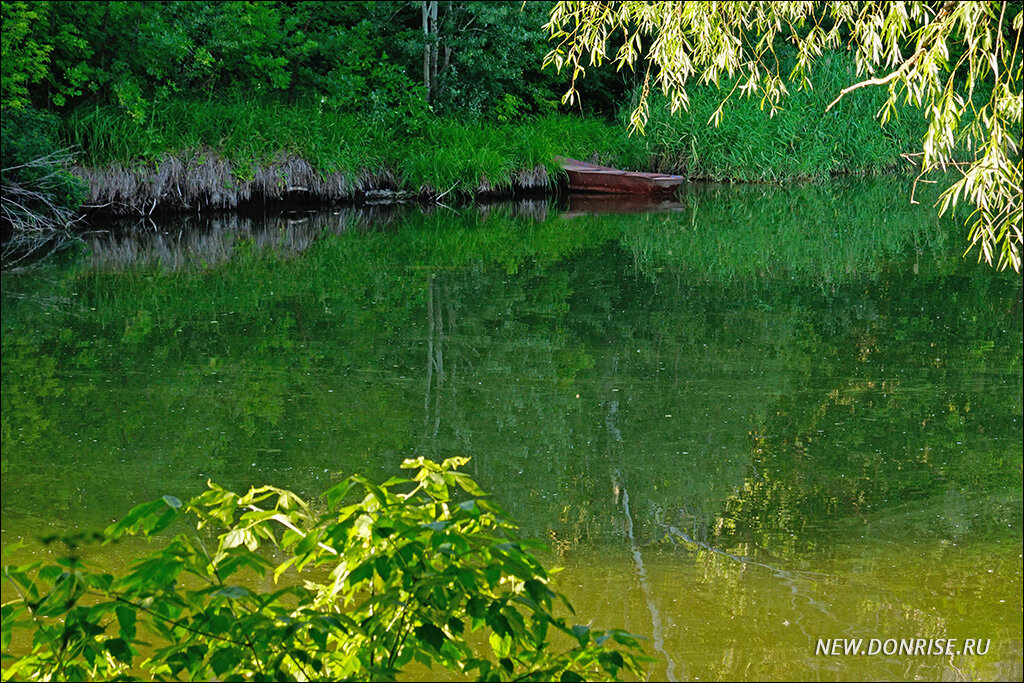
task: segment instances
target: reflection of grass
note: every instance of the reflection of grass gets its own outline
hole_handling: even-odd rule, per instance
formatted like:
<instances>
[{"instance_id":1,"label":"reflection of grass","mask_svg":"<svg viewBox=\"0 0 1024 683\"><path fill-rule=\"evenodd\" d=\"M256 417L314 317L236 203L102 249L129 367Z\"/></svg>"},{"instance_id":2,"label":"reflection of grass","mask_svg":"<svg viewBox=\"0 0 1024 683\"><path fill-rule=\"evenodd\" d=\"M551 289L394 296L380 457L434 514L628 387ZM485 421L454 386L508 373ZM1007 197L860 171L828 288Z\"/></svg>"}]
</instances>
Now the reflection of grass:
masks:
<instances>
[{"instance_id":1,"label":"reflection of grass","mask_svg":"<svg viewBox=\"0 0 1024 683\"><path fill-rule=\"evenodd\" d=\"M663 269L677 270L699 279L773 276L809 278L822 284L874 276L889 263L909 254L924 259L928 267L956 265L960 258L946 246L948 230L926 203L918 207L909 203L909 181L890 181L865 181L852 184L834 182L828 186L806 185L783 188L692 186L683 197L689 208L681 215L670 215L650 221L641 229L629 230L623 240L635 257L640 269L651 276Z\"/></svg>"},{"instance_id":2,"label":"reflection of grass","mask_svg":"<svg viewBox=\"0 0 1024 683\"><path fill-rule=\"evenodd\" d=\"M343 262L347 270L358 265L369 274L395 267L399 262L434 268L453 268L481 262L501 264L510 274L526 263L556 261L571 253L617 238L635 260L639 270L654 279L660 271L685 272L689 278L799 277L825 283L876 276L886 264L909 256L914 262L910 267L948 270L961 261L955 247L950 247L949 221L938 220L919 187L917 206L909 203L910 181L887 179L785 187L690 185L682 194L685 210L666 213L588 216L560 219L557 207L542 200L458 210L442 209L426 212L406 209L380 213L356 208L304 214L277 214L258 220L236 215L208 218L176 240L157 231L151 236L93 239L94 266L121 268L147 263L184 271L197 266L203 268L232 259L238 244L250 238L255 252L289 257L312 250L315 273L327 273ZM419 178L422 183L440 182L444 172ZM376 226L386 226L391 234L366 232Z\"/></svg>"},{"instance_id":3,"label":"reflection of grass","mask_svg":"<svg viewBox=\"0 0 1024 683\"><path fill-rule=\"evenodd\" d=\"M673 274L692 282L792 279L818 286L876 278L887 264L912 259L908 267L948 272L962 261L948 245L948 231L926 203L914 207L906 201L906 189L891 182L860 181L784 188L757 186L691 186L684 195L685 211L659 214L583 216L564 221L551 205L530 203L523 208L496 206L485 211L393 212L386 217L388 231L368 231L368 223L381 218L355 211L334 211L295 217L286 213L260 222L240 217L216 218L178 242L157 232L150 238L96 240L92 272L82 275L99 295L99 308L120 320L134 320L143 310L153 313L149 325L173 318L177 309L256 311L270 298L286 296L329 304L349 290L370 287L406 269L449 270L492 264L513 275L526 265L546 265L616 239L647 278L654 282ZM165 288L151 278L153 267L177 271L174 289ZM395 295L385 286L379 301L391 301ZM419 301L423 292L413 292L410 301ZM126 271L119 275L103 271L109 268ZM121 310L107 311L107 301Z\"/></svg>"}]
</instances>

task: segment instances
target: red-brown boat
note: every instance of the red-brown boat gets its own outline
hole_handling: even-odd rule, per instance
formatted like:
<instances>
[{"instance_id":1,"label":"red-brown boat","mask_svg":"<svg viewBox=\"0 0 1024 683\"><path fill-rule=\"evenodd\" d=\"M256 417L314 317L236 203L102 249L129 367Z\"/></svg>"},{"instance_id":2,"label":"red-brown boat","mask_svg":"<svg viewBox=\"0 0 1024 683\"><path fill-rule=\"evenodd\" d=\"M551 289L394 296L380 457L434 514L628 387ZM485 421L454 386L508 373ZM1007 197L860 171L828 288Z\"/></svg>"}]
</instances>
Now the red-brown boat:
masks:
<instances>
[{"instance_id":1,"label":"red-brown boat","mask_svg":"<svg viewBox=\"0 0 1024 683\"><path fill-rule=\"evenodd\" d=\"M667 194L674 192L687 179L682 176L654 173L633 172L591 164L577 160L557 156L556 160L567 173L570 191L578 192L612 194L642 194L646 195Z\"/></svg>"}]
</instances>

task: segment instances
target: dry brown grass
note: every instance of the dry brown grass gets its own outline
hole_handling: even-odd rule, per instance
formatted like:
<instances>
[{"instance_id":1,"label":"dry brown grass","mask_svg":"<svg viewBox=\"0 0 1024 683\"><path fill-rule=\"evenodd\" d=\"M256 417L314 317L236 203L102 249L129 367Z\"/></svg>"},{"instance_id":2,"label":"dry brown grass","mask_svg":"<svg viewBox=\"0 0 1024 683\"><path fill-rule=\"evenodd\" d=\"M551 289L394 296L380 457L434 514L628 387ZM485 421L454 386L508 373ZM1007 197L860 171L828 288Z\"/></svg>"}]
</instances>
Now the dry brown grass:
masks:
<instances>
[{"instance_id":1,"label":"dry brown grass","mask_svg":"<svg viewBox=\"0 0 1024 683\"><path fill-rule=\"evenodd\" d=\"M225 159L210 153L195 152L190 156L170 156L158 163L129 166L114 164L99 168L77 167L73 172L87 182L89 189L86 206L89 210L115 215L149 215L155 212L194 212L235 209L251 203L296 200L331 202L387 199L415 195L427 200L441 199L446 193L427 186L416 188L400 188L393 171L365 169L353 175L341 173L323 174L306 160L294 155L281 155L271 163L253 168L240 167ZM515 171L511 183L493 184L482 176L471 194L480 197L552 190L555 182L542 164Z\"/></svg>"}]
</instances>

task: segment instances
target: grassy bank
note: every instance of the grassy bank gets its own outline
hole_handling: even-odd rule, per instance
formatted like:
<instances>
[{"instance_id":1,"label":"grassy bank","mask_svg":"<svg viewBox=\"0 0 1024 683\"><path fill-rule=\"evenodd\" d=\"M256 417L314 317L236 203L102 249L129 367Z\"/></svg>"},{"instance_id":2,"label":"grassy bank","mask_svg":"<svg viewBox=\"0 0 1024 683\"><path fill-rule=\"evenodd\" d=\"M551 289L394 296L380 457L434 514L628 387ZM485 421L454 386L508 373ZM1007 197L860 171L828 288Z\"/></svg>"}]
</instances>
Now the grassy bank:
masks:
<instances>
[{"instance_id":1,"label":"grassy bank","mask_svg":"<svg viewBox=\"0 0 1024 683\"><path fill-rule=\"evenodd\" d=\"M167 209L232 208L254 199L269 200L293 199L346 200L384 191L431 197L503 194L518 190L549 190L557 174L556 155L591 158L628 167L643 167L650 162L647 142L600 120L555 116L501 124L429 118L414 126L397 121L375 120L312 106L246 102L180 101L156 107L140 122L111 107L74 111L63 125L67 144L81 150L78 172L90 185L89 204L122 213Z\"/></svg>"},{"instance_id":2,"label":"grassy bank","mask_svg":"<svg viewBox=\"0 0 1024 683\"><path fill-rule=\"evenodd\" d=\"M782 182L825 179L837 175L882 173L907 164L900 155L919 150L926 126L919 111L901 106L884 127L876 120L887 94L880 88L854 90L829 111L829 105L854 76L852 62L845 53L823 57L815 74L815 89L793 90L772 117L757 98L734 94L725 105L719 126L709 122L731 84L691 86L689 110L672 115L665 99L653 99L646 135L630 132L624 117L618 122L560 114L543 117L513 116L502 122L484 118L439 117L424 108L337 110L321 101L285 104L270 100L235 97L195 100L167 97L132 115L118 107L85 107L67 113L63 128L66 144L80 151L80 175L89 182L89 203L127 214L162 209L232 208L252 200L348 200L383 191L430 197L476 196L553 189L559 170L552 158L563 155L631 169L671 172L697 180L748 182Z\"/></svg>"},{"instance_id":3,"label":"grassy bank","mask_svg":"<svg viewBox=\"0 0 1024 683\"><path fill-rule=\"evenodd\" d=\"M154 108L142 123L111 107L75 111L64 123L65 142L80 152L77 174L89 184L88 204L115 213L146 213L156 210L187 211L234 208L251 201L311 200L356 200L381 192L436 198L475 197L526 191L550 191L557 182L559 169L552 159L559 154L637 170L659 170L685 175L692 179L768 182L826 178L837 174L882 172L898 166L901 153L915 149L914 125L898 124L880 128L876 122L857 118L870 103L850 103L855 112L822 117L825 97L802 95L776 118L768 119L751 99L738 101L717 129L706 124L712 100L707 90L696 93L691 112L673 116L656 107L648 135L630 134L624 125L563 115L506 123L470 122L432 118L413 129L315 108L246 102L178 101Z\"/></svg>"},{"instance_id":4,"label":"grassy bank","mask_svg":"<svg viewBox=\"0 0 1024 683\"><path fill-rule=\"evenodd\" d=\"M696 86L691 90L689 110L671 116L665 101L654 101L646 136L630 132L626 123L566 114L514 118L503 122L439 117L427 111L341 111L319 102L285 104L267 99L202 99L164 98L135 113L115 106L86 106L68 111L60 120L60 142L75 152L75 173L88 188L84 206L117 214L233 209L251 202L314 201L355 201L376 196L416 196L444 201L536 191L549 192L557 185L560 171L553 157L563 155L635 170L669 171L697 180L745 182L781 182L825 179L836 175L881 173L905 164L900 155L917 150L925 127L917 111L903 110L883 127L875 119L885 93L869 89L853 92L829 112L824 111L849 78L846 58L824 59L815 90L795 91L770 118L756 97L734 97L726 104L720 126L708 123L723 94L716 86Z\"/></svg>"}]
</instances>

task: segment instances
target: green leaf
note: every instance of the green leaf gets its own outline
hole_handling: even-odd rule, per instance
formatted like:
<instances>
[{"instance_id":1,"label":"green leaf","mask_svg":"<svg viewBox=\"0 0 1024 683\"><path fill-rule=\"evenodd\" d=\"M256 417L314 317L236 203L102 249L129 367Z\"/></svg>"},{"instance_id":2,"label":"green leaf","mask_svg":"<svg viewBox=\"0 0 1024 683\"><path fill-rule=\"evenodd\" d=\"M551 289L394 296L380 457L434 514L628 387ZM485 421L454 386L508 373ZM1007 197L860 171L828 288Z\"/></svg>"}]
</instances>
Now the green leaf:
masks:
<instances>
[{"instance_id":1,"label":"green leaf","mask_svg":"<svg viewBox=\"0 0 1024 683\"><path fill-rule=\"evenodd\" d=\"M130 642L134 640L136 635L136 610L122 604L118 604L115 611L119 625L119 633L122 638Z\"/></svg>"},{"instance_id":2,"label":"green leaf","mask_svg":"<svg viewBox=\"0 0 1024 683\"><path fill-rule=\"evenodd\" d=\"M443 630L432 624L428 623L424 623L414 629L416 636L422 641L427 643L434 649L439 651L447 637Z\"/></svg>"},{"instance_id":3,"label":"green leaf","mask_svg":"<svg viewBox=\"0 0 1024 683\"><path fill-rule=\"evenodd\" d=\"M463 633L465 629L465 625L463 621L453 616L449 618L447 623L449 631L453 634L458 635Z\"/></svg>"},{"instance_id":4,"label":"green leaf","mask_svg":"<svg viewBox=\"0 0 1024 683\"><path fill-rule=\"evenodd\" d=\"M486 616L488 603L483 597L474 596L467 601L466 608L468 614L472 617L478 619L482 619Z\"/></svg>"},{"instance_id":5,"label":"green leaf","mask_svg":"<svg viewBox=\"0 0 1024 683\"><path fill-rule=\"evenodd\" d=\"M324 533L324 529L318 528L311 531L297 543L293 551L296 556L306 555L315 549L322 538Z\"/></svg>"},{"instance_id":6,"label":"green leaf","mask_svg":"<svg viewBox=\"0 0 1024 683\"><path fill-rule=\"evenodd\" d=\"M375 560L371 558L371 559L364 562L350 572L347 578L348 582L352 585L362 582L372 577L374 572L374 564Z\"/></svg>"},{"instance_id":7,"label":"green leaf","mask_svg":"<svg viewBox=\"0 0 1024 683\"><path fill-rule=\"evenodd\" d=\"M177 519L178 513L178 509L171 508L164 511L158 516L146 519L143 526L143 530L147 536L150 536L159 533L171 525Z\"/></svg>"},{"instance_id":8,"label":"green leaf","mask_svg":"<svg viewBox=\"0 0 1024 683\"><path fill-rule=\"evenodd\" d=\"M375 571L382 581L387 582L391 575L392 569L394 568L393 559L385 554L375 559L373 566Z\"/></svg>"},{"instance_id":9,"label":"green leaf","mask_svg":"<svg viewBox=\"0 0 1024 683\"><path fill-rule=\"evenodd\" d=\"M472 478L463 473L453 472L451 475L457 485L472 496L482 497L487 495Z\"/></svg>"},{"instance_id":10,"label":"green leaf","mask_svg":"<svg viewBox=\"0 0 1024 683\"><path fill-rule=\"evenodd\" d=\"M525 589L532 599L539 605L550 606L554 593L548 586L541 581L534 579L530 579L524 582Z\"/></svg>"},{"instance_id":11,"label":"green leaf","mask_svg":"<svg viewBox=\"0 0 1024 683\"><path fill-rule=\"evenodd\" d=\"M104 646L110 654L127 665L132 663L132 656L131 649L126 641L120 638L115 638L105 641Z\"/></svg>"},{"instance_id":12,"label":"green leaf","mask_svg":"<svg viewBox=\"0 0 1024 683\"><path fill-rule=\"evenodd\" d=\"M222 676L226 673L233 670L237 664L242 660L242 654L232 647L225 647L215 652L209 659L209 665L215 675Z\"/></svg>"},{"instance_id":13,"label":"green leaf","mask_svg":"<svg viewBox=\"0 0 1024 683\"><path fill-rule=\"evenodd\" d=\"M324 495L327 500L329 509L335 510L338 506L347 496L352 489L356 486L356 482L349 478L336 485L327 491Z\"/></svg>"},{"instance_id":14,"label":"green leaf","mask_svg":"<svg viewBox=\"0 0 1024 683\"><path fill-rule=\"evenodd\" d=\"M143 529L148 520L164 510L168 504L163 499L142 504L135 507L120 521L108 527L105 533L109 538L116 538L126 533L137 533Z\"/></svg>"},{"instance_id":15,"label":"green leaf","mask_svg":"<svg viewBox=\"0 0 1024 683\"><path fill-rule=\"evenodd\" d=\"M598 659L604 669L612 673L615 673L625 665L624 659L620 653L615 651L609 651L607 652L603 652L598 655Z\"/></svg>"},{"instance_id":16,"label":"green leaf","mask_svg":"<svg viewBox=\"0 0 1024 683\"><path fill-rule=\"evenodd\" d=\"M295 556L292 556L277 566L273 572L273 579L275 583L277 583L281 575L292 565L299 559Z\"/></svg>"},{"instance_id":17,"label":"green leaf","mask_svg":"<svg viewBox=\"0 0 1024 683\"><path fill-rule=\"evenodd\" d=\"M618 643L625 646L634 648L639 647L639 641L636 636L628 632L618 629L611 630L613 639Z\"/></svg>"},{"instance_id":18,"label":"green leaf","mask_svg":"<svg viewBox=\"0 0 1024 683\"><path fill-rule=\"evenodd\" d=\"M246 588L239 586L225 586L215 590L212 594L216 596L223 596L232 599L237 599L247 597L251 595L251 592Z\"/></svg>"},{"instance_id":19,"label":"green leaf","mask_svg":"<svg viewBox=\"0 0 1024 683\"><path fill-rule=\"evenodd\" d=\"M486 622L495 633L500 636L504 636L512 631L507 618L502 613L491 610L489 610L485 618Z\"/></svg>"},{"instance_id":20,"label":"green leaf","mask_svg":"<svg viewBox=\"0 0 1024 683\"><path fill-rule=\"evenodd\" d=\"M590 627L583 625L574 625L571 629L571 633L577 640L581 646L586 645L590 638Z\"/></svg>"},{"instance_id":21,"label":"green leaf","mask_svg":"<svg viewBox=\"0 0 1024 683\"><path fill-rule=\"evenodd\" d=\"M489 643L496 657L501 658L508 657L511 651L512 638L506 635L501 635L493 631L488 637Z\"/></svg>"},{"instance_id":22,"label":"green leaf","mask_svg":"<svg viewBox=\"0 0 1024 683\"><path fill-rule=\"evenodd\" d=\"M258 546L258 542L248 529L233 529L223 536L222 547L228 549L239 546L244 544L249 550L255 550Z\"/></svg>"}]
</instances>

